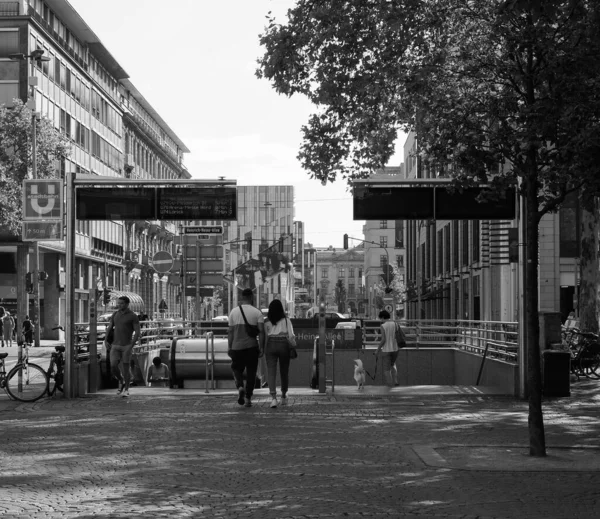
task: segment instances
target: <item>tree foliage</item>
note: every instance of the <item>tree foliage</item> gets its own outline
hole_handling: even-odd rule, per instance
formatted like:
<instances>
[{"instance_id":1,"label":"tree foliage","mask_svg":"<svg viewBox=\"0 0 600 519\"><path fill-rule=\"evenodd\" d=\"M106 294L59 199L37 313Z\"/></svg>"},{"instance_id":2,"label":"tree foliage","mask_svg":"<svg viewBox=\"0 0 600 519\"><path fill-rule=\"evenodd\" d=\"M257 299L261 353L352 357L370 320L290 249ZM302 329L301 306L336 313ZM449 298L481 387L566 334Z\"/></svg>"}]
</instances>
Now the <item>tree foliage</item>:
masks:
<instances>
[{"instance_id":1,"label":"tree foliage","mask_svg":"<svg viewBox=\"0 0 600 519\"><path fill-rule=\"evenodd\" d=\"M266 52L259 60L257 75L268 79L277 91L285 95L304 94L316 105L316 112L304 127L299 159L311 177L327 182L340 176L349 181L367 176L388 162L397 130L415 130L426 176L451 176L459 188L484 180L502 191L509 184L517 184L524 206L526 237L526 331L529 408L530 454L545 456L541 395L538 308L538 225L543 214L556 209L568 193L583 188L596 194L600 177L600 40L600 2L593 0L401 0L299 0L283 25L270 18L261 40Z\"/></svg>"},{"instance_id":2,"label":"tree foliage","mask_svg":"<svg viewBox=\"0 0 600 519\"><path fill-rule=\"evenodd\" d=\"M32 112L22 101L15 99L12 106L0 105L0 221L6 227L10 234L19 235L22 218L22 183L24 179L31 178L32 164ZM64 159L70 155L70 144L68 139L58 132L47 118L42 117L37 123L36 155L37 159L36 169L38 178L51 178L55 176L56 162Z\"/></svg>"}]
</instances>

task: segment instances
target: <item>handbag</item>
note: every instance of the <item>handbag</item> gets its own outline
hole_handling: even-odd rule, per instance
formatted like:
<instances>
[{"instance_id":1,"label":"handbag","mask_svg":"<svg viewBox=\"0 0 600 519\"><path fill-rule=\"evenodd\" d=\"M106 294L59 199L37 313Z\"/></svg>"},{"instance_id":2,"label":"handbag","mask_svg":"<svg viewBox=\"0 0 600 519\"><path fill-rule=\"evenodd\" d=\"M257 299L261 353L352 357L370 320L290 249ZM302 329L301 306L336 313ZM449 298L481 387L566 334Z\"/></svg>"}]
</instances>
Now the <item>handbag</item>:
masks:
<instances>
[{"instance_id":1,"label":"handbag","mask_svg":"<svg viewBox=\"0 0 600 519\"><path fill-rule=\"evenodd\" d=\"M406 339L406 337L399 323L395 323L395 338L398 348L403 348L407 346Z\"/></svg>"},{"instance_id":2,"label":"handbag","mask_svg":"<svg viewBox=\"0 0 600 519\"><path fill-rule=\"evenodd\" d=\"M245 328L247 335L251 338L256 338L260 335L260 331L257 325L251 325L249 324L242 308L242 306L240 303L239 307L245 323Z\"/></svg>"},{"instance_id":3,"label":"handbag","mask_svg":"<svg viewBox=\"0 0 600 519\"><path fill-rule=\"evenodd\" d=\"M287 340L289 349L289 353L290 359L295 359L299 356L298 355L296 348L296 341L294 336L290 337L289 334L287 318L285 318L286 320L286 331L289 335L286 335Z\"/></svg>"}]
</instances>

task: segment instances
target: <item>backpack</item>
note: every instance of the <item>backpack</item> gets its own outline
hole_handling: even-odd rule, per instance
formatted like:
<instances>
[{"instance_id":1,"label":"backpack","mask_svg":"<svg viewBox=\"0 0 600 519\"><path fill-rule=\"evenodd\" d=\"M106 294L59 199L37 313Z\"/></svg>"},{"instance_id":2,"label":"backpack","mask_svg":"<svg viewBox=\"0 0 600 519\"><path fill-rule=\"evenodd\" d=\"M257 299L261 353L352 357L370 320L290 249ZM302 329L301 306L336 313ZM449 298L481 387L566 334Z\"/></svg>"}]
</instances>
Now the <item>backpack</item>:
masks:
<instances>
[{"instance_id":1,"label":"backpack","mask_svg":"<svg viewBox=\"0 0 600 519\"><path fill-rule=\"evenodd\" d=\"M406 337L399 323L395 323L395 339L398 346L398 348L403 348L407 346L406 339Z\"/></svg>"}]
</instances>

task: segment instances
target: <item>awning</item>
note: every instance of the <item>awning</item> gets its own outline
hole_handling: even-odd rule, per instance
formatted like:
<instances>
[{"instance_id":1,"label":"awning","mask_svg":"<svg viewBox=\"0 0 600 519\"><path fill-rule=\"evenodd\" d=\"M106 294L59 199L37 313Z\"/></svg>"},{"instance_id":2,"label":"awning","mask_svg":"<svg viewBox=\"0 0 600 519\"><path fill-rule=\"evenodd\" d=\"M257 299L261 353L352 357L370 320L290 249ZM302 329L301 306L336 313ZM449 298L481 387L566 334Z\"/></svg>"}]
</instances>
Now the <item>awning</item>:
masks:
<instances>
[{"instance_id":1,"label":"awning","mask_svg":"<svg viewBox=\"0 0 600 519\"><path fill-rule=\"evenodd\" d=\"M431 290L422 294L420 300L422 301L442 299L448 298L450 296L447 294L443 294L447 291L449 291L449 286L445 286L435 289ZM419 302L419 297L417 296L413 296L405 302L410 303Z\"/></svg>"},{"instance_id":2,"label":"awning","mask_svg":"<svg viewBox=\"0 0 600 519\"><path fill-rule=\"evenodd\" d=\"M145 311L145 307L143 299L137 293L116 291L117 290L111 290L109 308L112 310L117 310L117 300L121 297L125 296L129 298L130 302L129 308L133 311L138 313Z\"/></svg>"}]
</instances>

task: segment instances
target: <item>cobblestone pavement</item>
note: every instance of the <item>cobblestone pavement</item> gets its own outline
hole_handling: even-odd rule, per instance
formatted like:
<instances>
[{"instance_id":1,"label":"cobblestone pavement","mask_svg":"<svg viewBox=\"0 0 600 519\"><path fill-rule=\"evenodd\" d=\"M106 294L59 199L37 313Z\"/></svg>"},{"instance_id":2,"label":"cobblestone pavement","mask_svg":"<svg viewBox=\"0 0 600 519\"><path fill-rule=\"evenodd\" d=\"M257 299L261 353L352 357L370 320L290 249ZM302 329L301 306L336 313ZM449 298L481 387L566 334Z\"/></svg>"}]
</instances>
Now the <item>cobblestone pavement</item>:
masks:
<instances>
[{"instance_id":1,"label":"cobblestone pavement","mask_svg":"<svg viewBox=\"0 0 600 519\"><path fill-rule=\"evenodd\" d=\"M481 395L466 390L435 394L399 389L387 394L357 394L354 389L341 388L333 395L318 395L309 390L291 391L289 406L270 410L266 390L259 390L253 408L239 407L232 392L218 394L133 388L129 399L117 398L112 391L74 400L46 399L29 405L15 402L0 394L0 516L8 518L153 518L157 517L290 518L443 518L447 519L536 518L598 518L600 495L600 427L598 419L600 396L597 383L582 382L574 386L572 396L544 403L548 457L541 459L527 456L527 403L512 398Z\"/></svg>"}]
</instances>

